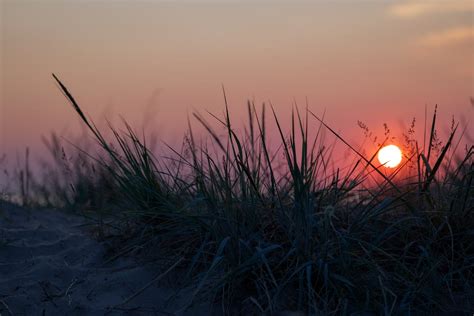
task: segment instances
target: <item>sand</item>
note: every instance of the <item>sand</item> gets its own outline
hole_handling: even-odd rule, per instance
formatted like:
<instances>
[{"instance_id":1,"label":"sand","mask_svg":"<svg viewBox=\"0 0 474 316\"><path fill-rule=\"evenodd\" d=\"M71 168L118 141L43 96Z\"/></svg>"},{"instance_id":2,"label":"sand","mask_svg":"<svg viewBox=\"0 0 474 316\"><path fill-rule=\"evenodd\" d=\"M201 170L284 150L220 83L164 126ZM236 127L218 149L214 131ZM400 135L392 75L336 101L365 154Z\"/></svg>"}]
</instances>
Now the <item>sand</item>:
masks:
<instances>
[{"instance_id":1,"label":"sand","mask_svg":"<svg viewBox=\"0 0 474 316\"><path fill-rule=\"evenodd\" d=\"M166 281L150 282L166 270L155 263L139 264L132 258L120 258L108 263L106 259L107 248L104 242L99 242L84 228L88 221L80 216L53 210L29 210L0 201L0 315L172 315L183 306L179 299L167 304L167 299L175 292ZM207 303L183 313L181 315L204 315L215 314Z\"/></svg>"}]
</instances>

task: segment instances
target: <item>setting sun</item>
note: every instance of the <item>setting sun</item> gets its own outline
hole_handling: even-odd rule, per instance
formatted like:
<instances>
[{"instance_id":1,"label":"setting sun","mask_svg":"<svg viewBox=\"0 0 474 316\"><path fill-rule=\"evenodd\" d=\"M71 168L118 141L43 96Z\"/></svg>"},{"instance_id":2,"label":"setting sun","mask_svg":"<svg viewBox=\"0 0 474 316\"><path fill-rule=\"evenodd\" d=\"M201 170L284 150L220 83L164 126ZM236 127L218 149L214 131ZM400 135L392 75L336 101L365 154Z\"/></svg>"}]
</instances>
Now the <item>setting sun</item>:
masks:
<instances>
[{"instance_id":1,"label":"setting sun","mask_svg":"<svg viewBox=\"0 0 474 316\"><path fill-rule=\"evenodd\" d=\"M394 168L399 165L402 159L402 153L400 149L395 145L389 145L384 147L379 151L378 155L378 159L380 163L389 168Z\"/></svg>"}]
</instances>

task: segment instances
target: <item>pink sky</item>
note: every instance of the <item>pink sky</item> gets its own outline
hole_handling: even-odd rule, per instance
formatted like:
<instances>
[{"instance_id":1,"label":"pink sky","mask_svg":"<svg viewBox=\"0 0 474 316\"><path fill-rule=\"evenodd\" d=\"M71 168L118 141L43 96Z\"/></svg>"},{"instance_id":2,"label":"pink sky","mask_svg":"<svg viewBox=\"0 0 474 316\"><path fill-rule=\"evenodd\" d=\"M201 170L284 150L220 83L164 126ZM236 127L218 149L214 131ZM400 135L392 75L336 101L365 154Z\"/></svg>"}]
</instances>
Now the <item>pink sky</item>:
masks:
<instances>
[{"instance_id":1,"label":"pink sky","mask_svg":"<svg viewBox=\"0 0 474 316\"><path fill-rule=\"evenodd\" d=\"M425 105L431 108L437 103L441 115L449 122L452 114L472 122L474 112L468 98L474 95L474 56L473 5L471 1L316 1L310 2L288 1L57 1L6 1L1 2L1 63L0 152L11 153L29 146L35 150L41 149L40 136L55 130L65 135L77 131L78 123L76 116L50 76L53 71L64 81L87 113L97 120L105 112L111 119L119 113L137 127L150 112L156 113L155 121L161 132L161 138L170 142L180 139L185 128L187 114L195 110L222 113L223 107L221 84L225 84L232 111L238 122L243 117L247 99L253 99L258 103L270 100L284 121L295 99L303 107L307 96L312 111L322 113L325 109L328 123L349 139L359 139L363 132L357 127L357 120L361 120L379 132L386 121L395 130L403 120L408 125L414 115L422 122Z\"/></svg>"}]
</instances>

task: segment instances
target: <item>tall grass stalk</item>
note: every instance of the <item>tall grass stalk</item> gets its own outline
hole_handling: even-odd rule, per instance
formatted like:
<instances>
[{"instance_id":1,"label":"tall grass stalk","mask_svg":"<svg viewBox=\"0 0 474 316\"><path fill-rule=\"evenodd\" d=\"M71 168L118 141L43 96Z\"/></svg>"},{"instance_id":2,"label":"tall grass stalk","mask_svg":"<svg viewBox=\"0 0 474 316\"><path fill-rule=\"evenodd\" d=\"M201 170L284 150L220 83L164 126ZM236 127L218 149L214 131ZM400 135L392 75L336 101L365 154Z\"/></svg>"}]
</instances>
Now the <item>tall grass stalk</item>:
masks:
<instances>
[{"instance_id":1,"label":"tall grass stalk","mask_svg":"<svg viewBox=\"0 0 474 316\"><path fill-rule=\"evenodd\" d=\"M144 138L140 138L127 123L123 134L110 125L116 145L111 145L96 126L87 117L62 82L53 75L66 97L107 155L107 160L97 160L114 181L119 200L116 208L134 220L140 232L129 242L139 248L153 243L170 262L182 257L183 283L193 289L184 310L204 297L218 300L226 313L271 313L285 309L299 310L312 315L349 314L361 311L387 315L428 312L473 312L474 251L473 146L461 157L447 156L457 133L457 125L436 157L432 149L436 120L436 112L433 117L428 149L416 144L416 151L407 156L403 165L388 174L373 162L376 155L366 158L325 122L308 109L301 113L296 106L292 112L290 131L285 133L274 109L270 106L279 137L280 146L275 150L269 147L265 107L258 113L254 104L248 103L248 125L242 134L234 127L224 90L225 114L222 119L210 114L225 132L224 137L214 130L204 116L195 113L194 118L204 127L210 137L206 140L198 140L189 121L189 129L182 148L174 149L171 157L155 157L148 148ZM332 148L324 144L323 130L328 130L353 151L357 158L345 174L340 168L329 172ZM417 165L416 181L401 182L395 178L403 173L409 163ZM378 181L376 187L364 187L370 176ZM354 201L353 197L360 188L367 192ZM309 131L312 124L319 124L313 137ZM283 154L285 165L281 165L275 158Z\"/></svg>"}]
</instances>

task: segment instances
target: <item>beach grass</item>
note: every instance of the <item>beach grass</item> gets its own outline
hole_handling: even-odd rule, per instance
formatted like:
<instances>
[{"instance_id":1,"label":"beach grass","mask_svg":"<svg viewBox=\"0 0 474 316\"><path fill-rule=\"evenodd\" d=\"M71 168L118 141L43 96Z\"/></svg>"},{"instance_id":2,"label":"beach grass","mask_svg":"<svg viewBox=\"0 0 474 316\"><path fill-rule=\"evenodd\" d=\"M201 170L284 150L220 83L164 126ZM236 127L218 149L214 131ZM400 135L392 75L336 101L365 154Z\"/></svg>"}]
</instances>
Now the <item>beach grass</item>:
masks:
<instances>
[{"instance_id":1,"label":"beach grass","mask_svg":"<svg viewBox=\"0 0 474 316\"><path fill-rule=\"evenodd\" d=\"M149 149L145 138L140 136L124 121L125 130L121 131L110 125L111 141L85 114L65 85L53 75L60 88L101 149L101 154L88 154L79 150L78 160L68 161L73 167L61 172L47 185L37 184L36 191L42 203L72 208L87 207L117 215L128 226L125 245L118 253L122 254L149 247L159 251L159 256L170 263L179 262L179 285L192 290L183 310L204 299L215 300L225 313L270 314L283 310L292 310L314 315L368 313L389 315L431 313L472 313L474 298L474 189L473 146L459 148L463 134L454 123L446 142L439 143L436 133L437 114L435 110L424 145L408 138L404 162L389 172L375 162L376 152L368 158L348 142L321 118L309 110L293 109L288 132L284 129L272 106L259 109L248 102L248 122L244 132L238 132L232 121L224 91L225 117L211 116L225 133L218 133L203 115L195 114L194 118L209 134L204 142L194 134L190 123L181 149L169 147L172 156L162 157ZM334 167L331 160L333 148L324 140L323 131L328 132L350 149L356 158L349 168ZM57 137L46 143L59 166L64 166L64 156ZM268 120L275 125L278 137L278 148L269 145Z\"/></svg>"}]
</instances>

